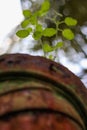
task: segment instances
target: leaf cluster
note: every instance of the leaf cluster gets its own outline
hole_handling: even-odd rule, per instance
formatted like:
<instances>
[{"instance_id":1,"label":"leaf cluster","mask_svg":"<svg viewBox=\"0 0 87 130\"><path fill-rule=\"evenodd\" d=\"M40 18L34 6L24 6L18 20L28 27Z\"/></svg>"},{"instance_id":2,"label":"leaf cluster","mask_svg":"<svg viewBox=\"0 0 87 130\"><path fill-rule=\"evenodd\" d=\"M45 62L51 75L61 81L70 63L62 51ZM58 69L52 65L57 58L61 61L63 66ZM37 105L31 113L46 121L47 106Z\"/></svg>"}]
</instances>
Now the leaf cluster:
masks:
<instances>
[{"instance_id":1,"label":"leaf cluster","mask_svg":"<svg viewBox=\"0 0 87 130\"><path fill-rule=\"evenodd\" d=\"M61 36L68 40L73 40L74 38L75 37L73 32L70 27L75 26L76 26L77 22L77 20L71 17L66 17L64 20L60 21L62 20L57 20L56 18L57 16L62 17L62 14L59 14L59 13L55 11L55 16L53 18L49 18L48 16L49 21L50 20L55 24L56 28L47 28L49 27L44 28L43 26L44 25L40 23L40 19L47 15L50 9L50 4L49 0L44 0L44 1L41 6L40 9L34 12L31 12L31 10L23 10L23 14L25 18L21 24L22 29L17 31L16 35L21 38L25 38L31 34L34 39L36 40L40 40L43 36L46 37L51 37L55 35L58 35L58 32L61 32ZM42 48L45 53L57 50L59 48L63 47L64 42L59 42L54 46L49 45L49 43L47 42L43 44L42 43ZM61 29L60 26L61 24L65 24L67 26L63 29Z\"/></svg>"}]
</instances>

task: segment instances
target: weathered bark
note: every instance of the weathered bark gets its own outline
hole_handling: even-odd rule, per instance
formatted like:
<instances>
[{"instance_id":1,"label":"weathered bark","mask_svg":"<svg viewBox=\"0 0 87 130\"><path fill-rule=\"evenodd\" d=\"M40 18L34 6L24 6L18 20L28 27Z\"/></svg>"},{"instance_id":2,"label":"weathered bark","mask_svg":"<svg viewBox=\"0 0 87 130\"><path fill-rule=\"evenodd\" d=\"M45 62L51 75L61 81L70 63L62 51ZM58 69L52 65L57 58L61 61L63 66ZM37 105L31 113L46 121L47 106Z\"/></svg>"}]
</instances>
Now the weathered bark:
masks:
<instances>
[{"instance_id":1,"label":"weathered bark","mask_svg":"<svg viewBox=\"0 0 87 130\"><path fill-rule=\"evenodd\" d=\"M0 130L86 130L87 128L87 99L86 101L87 95L87 90L78 77L77 77L66 68L65 67L50 60L37 56L32 56L25 54L7 54L9 55L4 55L0 57Z\"/></svg>"}]
</instances>

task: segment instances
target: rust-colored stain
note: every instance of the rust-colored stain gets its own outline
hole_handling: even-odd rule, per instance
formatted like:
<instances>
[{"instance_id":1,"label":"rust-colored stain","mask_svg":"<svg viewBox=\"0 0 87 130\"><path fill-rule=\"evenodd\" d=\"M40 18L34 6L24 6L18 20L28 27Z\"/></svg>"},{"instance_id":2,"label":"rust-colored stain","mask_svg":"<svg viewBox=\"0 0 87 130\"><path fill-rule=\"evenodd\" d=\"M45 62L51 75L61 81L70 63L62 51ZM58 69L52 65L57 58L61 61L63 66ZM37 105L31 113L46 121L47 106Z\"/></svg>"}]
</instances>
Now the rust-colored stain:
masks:
<instances>
[{"instance_id":1,"label":"rust-colored stain","mask_svg":"<svg viewBox=\"0 0 87 130\"><path fill-rule=\"evenodd\" d=\"M25 54L8 54L0 56L0 130L87 130L87 90L86 88L77 76L76 76L66 68L63 66L50 60L37 56L32 56Z\"/></svg>"}]
</instances>

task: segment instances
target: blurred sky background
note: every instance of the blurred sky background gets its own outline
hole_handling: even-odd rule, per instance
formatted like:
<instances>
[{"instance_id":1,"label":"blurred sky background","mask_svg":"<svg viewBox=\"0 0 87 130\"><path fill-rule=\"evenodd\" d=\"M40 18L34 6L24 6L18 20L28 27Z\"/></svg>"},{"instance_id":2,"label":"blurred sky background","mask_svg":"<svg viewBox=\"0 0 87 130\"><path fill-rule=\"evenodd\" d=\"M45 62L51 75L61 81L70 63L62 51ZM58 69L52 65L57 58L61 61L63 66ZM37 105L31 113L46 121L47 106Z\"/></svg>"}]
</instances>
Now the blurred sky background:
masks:
<instances>
[{"instance_id":1,"label":"blurred sky background","mask_svg":"<svg viewBox=\"0 0 87 130\"><path fill-rule=\"evenodd\" d=\"M0 3L0 55L4 54L7 50L6 47L7 49L9 45L10 47L10 40L12 39L8 39L8 34L11 33L12 30L18 26L23 19L22 11L21 6L20 0L2 0ZM61 57L63 58L59 58L61 59L61 63L66 66L73 72L76 74L81 73L81 67L86 68L87 70L87 59L83 59L80 64L74 64L73 62L73 64L67 61L68 60L64 57ZM22 51L21 52L25 53L29 53L28 52L26 48L30 45L26 44L26 45L23 43L20 45L25 47L22 48L25 50L20 50ZM18 46L14 46L13 48L13 52L15 53L20 52L19 50L20 49L16 47ZM85 82L86 86L87 84L87 77L84 78L86 79L82 82ZM87 33L87 28L85 28L85 32Z\"/></svg>"},{"instance_id":2,"label":"blurred sky background","mask_svg":"<svg viewBox=\"0 0 87 130\"><path fill-rule=\"evenodd\" d=\"M20 2L20 0L4 0L0 1L0 46L2 42L2 41L7 34L15 27L21 22L23 18L22 13Z\"/></svg>"}]
</instances>

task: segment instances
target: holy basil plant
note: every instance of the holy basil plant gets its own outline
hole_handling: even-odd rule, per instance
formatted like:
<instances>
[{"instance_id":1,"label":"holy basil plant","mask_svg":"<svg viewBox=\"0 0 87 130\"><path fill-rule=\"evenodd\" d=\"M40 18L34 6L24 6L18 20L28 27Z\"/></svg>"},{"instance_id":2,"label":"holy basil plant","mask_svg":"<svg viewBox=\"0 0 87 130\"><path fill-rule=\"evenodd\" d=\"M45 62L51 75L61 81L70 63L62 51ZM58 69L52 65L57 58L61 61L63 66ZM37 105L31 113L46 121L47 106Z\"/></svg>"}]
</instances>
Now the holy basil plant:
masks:
<instances>
[{"instance_id":1,"label":"holy basil plant","mask_svg":"<svg viewBox=\"0 0 87 130\"><path fill-rule=\"evenodd\" d=\"M58 34L58 32L60 32L62 37L63 37L68 40L73 40L74 38L74 34L71 28L77 24L77 20L71 17L66 17L63 19L63 15L59 13L54 10L53 10L55 13L54 17L50 18L48 14L50 10L50 4L49 0L44 0L44 1L41 6L39 10L37 10L34 12L33 12L30 10L23 10L23 14L25 18L21 24L21 28L23 29L17 31L16 34L17 36L21 38L25 38L30 35L32 35L32 37L36 40L41 40L42 37L50 37L48 38L55 36L59 35ZM57 50L58 48L63 47L63 42L61 41L62 42L57 42L54 46L49 44L49 42L45 41L47 42L42 43L42 48L45 53ZM46 18L48 19L55 24L55 28L51 27L53 28L44 27L43 24L43 23L40 22L41 18L42 20L44 16ZM63 20L59 20L58 21L57 17L62 17ZM61 28L60 28L62 24L65 25L63 29Z\"/></svg>"}]
</instances>

